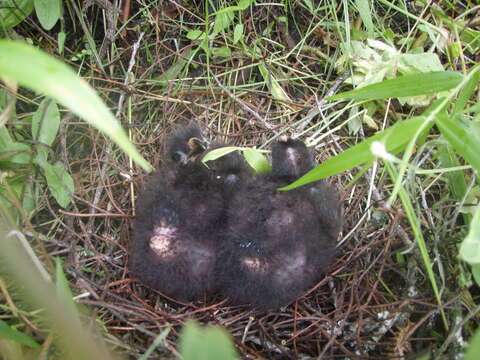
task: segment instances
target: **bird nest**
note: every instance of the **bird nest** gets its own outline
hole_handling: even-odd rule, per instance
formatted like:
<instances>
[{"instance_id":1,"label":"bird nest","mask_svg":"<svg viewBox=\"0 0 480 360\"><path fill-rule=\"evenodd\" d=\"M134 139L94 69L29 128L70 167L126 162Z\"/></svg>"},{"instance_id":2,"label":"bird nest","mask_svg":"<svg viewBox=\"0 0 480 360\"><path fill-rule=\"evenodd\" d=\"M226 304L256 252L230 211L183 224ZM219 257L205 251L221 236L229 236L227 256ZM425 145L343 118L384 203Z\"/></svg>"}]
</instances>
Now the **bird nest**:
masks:
<instances>
[{"instance_id":1,"label":"bird nest","mask_svg":"<svg viewBox=\"0 0 480 360\"><path fill-rule=\"evenodd\" d=\"M424 279L419 279L419 269L414 264L400 267L398 257L409 243L409 228L404 226L404 214L383 207L383 193L368 183L369 173L354 184L347 186L354 173L345 173L328 180L338 188L342 198L344 218L343 232L338 240L338 256L325 277L290 305L270 311L258 311L228 306L221 297L203 299L190 303L179 302L144 286L130 274L127 268L134 204L138 188L145 175L141 170L128 169L122 155L86 127L82 136L91 138L91 156L70 163L76 182L75 212L51 211L57 218L54 232L57 242L50 244L49 253L66 257L65 267L79 302L88 305L101 319L115 347L134 357L146 350L156 336L167 328L171 329L163 344L164 357L175 353L180 329L187 320L194 319L204 324L217 324L227 329L234 339L237 349L244 358L305 358L322 356L326 358L349 357L369 358L400 357L435 339L418 334L418 328L427 322L430 328L436 326L438 312L431 295L411 294ZM221 114L215 119L208 118L205 109L186 104L163 104L165 118L153 121L134 136L136 144L151 162L160 161L165 136L175 124L195 118L206 135L225 138L228 143L245 146L260 145L272 139L272 131L253 123L221 120ZM340 144L335 136L330 136L317 148L316 155L320 162L334 155L348 145ZM276 132L287 130L286 124L279 123L272 126ZM367 208L370 196L373 206Z\"/></svg>"}]
</instances>

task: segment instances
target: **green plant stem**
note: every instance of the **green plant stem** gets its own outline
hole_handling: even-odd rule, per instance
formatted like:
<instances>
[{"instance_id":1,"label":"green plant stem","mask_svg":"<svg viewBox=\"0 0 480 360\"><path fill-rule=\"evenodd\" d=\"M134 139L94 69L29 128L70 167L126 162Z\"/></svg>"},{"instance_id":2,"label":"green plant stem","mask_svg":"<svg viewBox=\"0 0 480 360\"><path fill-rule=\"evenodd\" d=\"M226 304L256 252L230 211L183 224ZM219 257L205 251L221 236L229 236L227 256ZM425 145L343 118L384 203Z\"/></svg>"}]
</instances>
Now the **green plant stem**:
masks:
<instances>
[{"instance_id":1,"label":"green plant stem","mask_svg":"<svg viewBox=\"0 0 480 360\"><path fill-rule=\"evenodd\" d=\"M440 293L436 282L434 273L432 269L432 264L430 260L427 247L421 229L420 223L415 213L412 203L408 194L404 187L400 186L398 190L398 193L409 222L412 228L415 240L418 245L423 262L425 267L436 298L445 328L448 332L449 326L443 307ZM384 160L385 167L393 182L398 182L399 175L390 162Z\"/></svg>"}]
</instances>

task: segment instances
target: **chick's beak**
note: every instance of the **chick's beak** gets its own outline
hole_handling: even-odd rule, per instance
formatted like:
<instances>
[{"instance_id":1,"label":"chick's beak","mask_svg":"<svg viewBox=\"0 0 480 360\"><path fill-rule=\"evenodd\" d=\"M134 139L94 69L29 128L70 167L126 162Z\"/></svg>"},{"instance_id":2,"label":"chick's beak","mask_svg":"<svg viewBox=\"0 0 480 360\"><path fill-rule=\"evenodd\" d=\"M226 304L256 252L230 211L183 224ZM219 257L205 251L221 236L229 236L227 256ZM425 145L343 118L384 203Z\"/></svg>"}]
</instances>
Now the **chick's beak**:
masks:
<instances>
[{"instance_id":1,"label":"chick's beak","mask_svg":"<svg viewBox=\"0 0 480 360\"><path fill-rule=\"evenodd\" d=\"M194 160L207 149L207 144L205 140L197 138L198 137L193 137L188 140L188 146L190 150L188 157L189 160Z\"/></svg>"}]
</instances>

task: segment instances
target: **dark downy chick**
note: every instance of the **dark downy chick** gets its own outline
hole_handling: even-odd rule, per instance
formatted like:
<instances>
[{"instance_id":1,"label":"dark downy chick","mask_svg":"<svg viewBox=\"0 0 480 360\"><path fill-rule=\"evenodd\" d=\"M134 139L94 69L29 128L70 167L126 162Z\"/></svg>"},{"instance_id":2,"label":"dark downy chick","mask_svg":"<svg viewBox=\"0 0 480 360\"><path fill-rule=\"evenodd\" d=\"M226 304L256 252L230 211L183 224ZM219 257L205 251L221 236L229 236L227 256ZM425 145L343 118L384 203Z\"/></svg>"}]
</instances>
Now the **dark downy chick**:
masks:
<instances>
[{"instance_id":1,"label":"dark downy chick","mask_svg":"<svg viewBox=\"0 0 480 360\"><path fill-rule=\"evenodd\" d=\"M150 176L137 200L137 212L134 224L133 241L130 251L130 269L145 284L179 300L191 300L199 298L215 289L214 272L217 256L217 251L220 234L218 230L223 227L225 206L224 183L221 179L228 178L230 173L238 171L230 162L237 160L234 156L224 164L213 162L217 175L200 162L206 147L200 129L194 123L176 130L167 140L167 161L158 171Z\"/></svg>"},{"instance_id":2,"label":"dark downy chick","mask_svg":"<svg viewBox=\"0 0 480 360\"><path fill-rule=\"evenodd\" d=\"M272 151L272 173L268 175L261 175L246 181L233 196L229 204L227 219L226 242L222 243L220 270L218 271L223 292L235 305L246 304L259 309L268 309L287 305L317 282L333 259L335 251L335 242L341 227L341 215L339 202L335 191L323 182L317 182L289 191L278 191L277 188L289 184L313 168L314 162L311 153L301 141L288 139L274 144Z\"/></svg>"},{"instance_id":3,"label":"dark downy chick","mask_svg":"<svg viewBox=\"0 0 480 360\"><path fill-rule=\"evenodd\" d=\"M179 300L189 300L200 297L213 287L213 270L216 259L215 242L211 234L218 225L224 206L224 202L217 186L211 181L206 167L201 164L198 155L203 152L203 138L199 128L193 123L174 132L167 140L167 154L169 158L163 166L148 178L137 200L136 217L134 224L133 241L130 250L130 270L145 284Z\"/></svg>"}]
</instances>

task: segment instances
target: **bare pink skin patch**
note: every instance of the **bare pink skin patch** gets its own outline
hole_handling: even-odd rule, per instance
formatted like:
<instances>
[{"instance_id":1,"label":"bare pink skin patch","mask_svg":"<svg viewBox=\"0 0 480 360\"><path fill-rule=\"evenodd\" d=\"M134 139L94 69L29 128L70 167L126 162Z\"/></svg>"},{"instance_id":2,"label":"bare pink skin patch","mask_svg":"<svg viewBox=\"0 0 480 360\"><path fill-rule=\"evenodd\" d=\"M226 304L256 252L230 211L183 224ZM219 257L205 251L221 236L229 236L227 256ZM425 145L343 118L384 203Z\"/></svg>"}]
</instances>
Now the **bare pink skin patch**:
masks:
<instances>
[{"instance_id":1,"label":"bare pink skin patch","mask_svg":"<svg viewBox=\"0 0 480 360\"><path fill-rule=\"evenodd\" d=\"M179 251L178 247L173 244L176 236L177 230L175 227L169 226L161 222L160 226L156 226L150 239L149 245L153 252L158 256L167 259L171 258L177 255Z\"/></svg>"},{"instance_id":2,"label":"bare pink skin patch","mask_svg":"<svg viewBox=\"0 0 480 360\"><path fill-rule=\"evenodd\" d=\"M299 153L295 150L291 148L289 148L286 150L286 154L289 161L289 163L294 170L294 173L297 174L300 172L299 167L299 162L300 162L298 158L299 157Z\"/></svg>"},{"instance_id":3,"label":"bare pink skin patch","mask_svg":"<svg viewBox=\"0 0 480 360\"><path fill-rule=\"evenodd\" d=\"M241 259L242 264L250 271L256 273L266 273L268 266L268 264L256 257L246 257Z\"/></svg>"}]
</instances>

